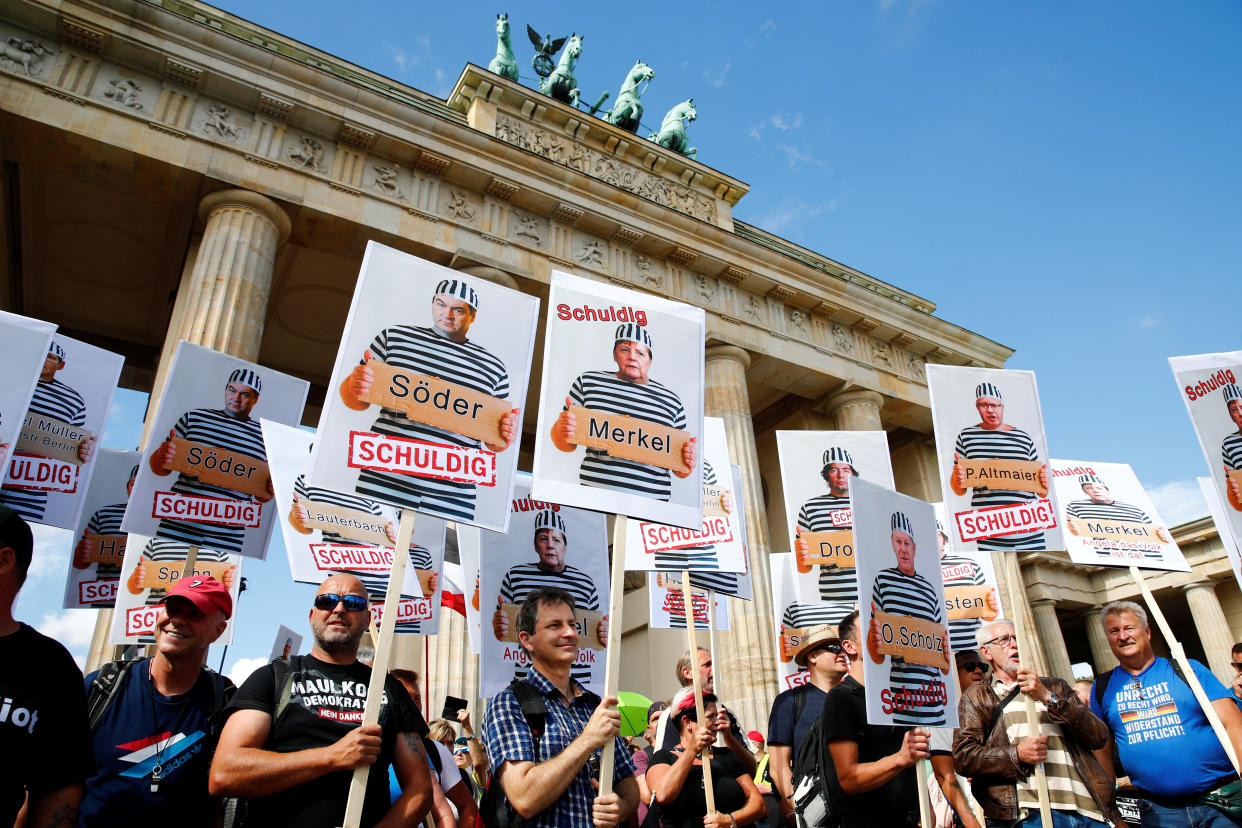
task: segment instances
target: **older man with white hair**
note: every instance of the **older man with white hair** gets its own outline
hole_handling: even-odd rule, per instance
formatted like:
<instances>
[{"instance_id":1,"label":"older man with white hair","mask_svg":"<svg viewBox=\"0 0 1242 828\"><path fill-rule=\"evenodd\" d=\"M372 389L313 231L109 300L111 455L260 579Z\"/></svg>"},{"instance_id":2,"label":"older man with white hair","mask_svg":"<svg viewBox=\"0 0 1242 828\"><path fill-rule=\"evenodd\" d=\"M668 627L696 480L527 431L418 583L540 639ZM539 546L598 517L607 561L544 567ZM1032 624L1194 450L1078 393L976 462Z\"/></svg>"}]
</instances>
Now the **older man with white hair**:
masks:
<instances>
[{"instance_id":1,"label":"older man with white hair","mask_svg":"<svg viewBox=\"0 0 1242 828\"><path fill-rule=\"evenodd\" d=\"M1207 828L1242 825L1242 783L1178 664L1154 655L1146 610L1135 602L1119 601L1108 604L1102 614L1102 627L1119 666L1097 679L1092 689L1091 710L1108 725L1116 753L1139 792L1143 826L1193 826ZM1228 689L1203 665L1191 659L1190 666L1223 723L1236 755L1242 755L1242 717Z\"/></svg>"},{"instance_id":2,"label":"older man with white hair","mask_svg":"<svg viewBox=\"0 0 1242 828\"><path fill-rule=\"evenodd\" d=\"M1044 763L1055 828L1073 828L1123 824L1115 803L1113 776L1100 763L1094 752L1108 744L1108 728L1079 701L1069 684L1060 678L1041 676L1021 665L1014 627L1010 620L999 619L981 628L977 634L980 654L993 668L992 680L976 684L964 691L959 709L961 727L954 741L954 762L958 773L971 779L972 792L984 811L988 826L1040 826L1041 820L1034 772L1036 764ZM1018 694L1026 694L1034 700L1039 722L1039 733L1031 736L1027 715Z\"/></svg>"}]
</instances>

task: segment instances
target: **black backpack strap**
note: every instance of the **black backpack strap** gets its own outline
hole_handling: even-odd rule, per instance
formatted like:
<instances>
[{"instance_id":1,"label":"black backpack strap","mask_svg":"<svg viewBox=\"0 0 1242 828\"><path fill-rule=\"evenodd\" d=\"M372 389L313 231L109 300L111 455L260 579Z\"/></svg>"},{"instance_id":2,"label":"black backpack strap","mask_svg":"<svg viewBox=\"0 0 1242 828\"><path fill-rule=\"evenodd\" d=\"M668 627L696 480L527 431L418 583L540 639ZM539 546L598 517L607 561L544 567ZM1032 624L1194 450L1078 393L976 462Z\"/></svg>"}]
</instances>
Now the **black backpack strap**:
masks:
<instances>
[{"instance_id":1,"label":"black backpack strap","mask_svg":"<svg viewBox=\"0 0 1242 828\"><path fill-rule=\"evenodd\" d=\"M794 693L793 725L795 730L804 710L809 692L809 681L795 688Z\"/></svg>"},{"instance_id":2,"label":"black backpack strap","mask_svg":"<svg viewBox=\"0 0 1242 828\"><path fill-rule=\"evenodd\" d=\"M1110 671L1106 676L1096 678L1093 682L1092 692L1097 705L1104 711L1104 698L1106 694L1108 684L1114 672ZM1180 677L1180 669L1178 673Z\"/></svg>"},{"instance_id":3,"label":"black backpack strap","mask_svg":"<svg viewBox=\"0 0 1242 828\"><path fill-rule=\"evenodd\" d=\"M235 692L236 688L232 681L225 676L207 667L203 667L211 680L213 700L208 725L210 734L217 737L222 730L227 716L225 711Z\"/></svg>"},{"instance_id":4,"label":"black backpack strap","mask_svg":"<svg viewBox=\"0 0 1242 828\"><path fill-rule=\"evenodd\" d=\"M125 676L132 667L143 659L123 660L108 662L102 666L92 683L87 695L87 707L89 727L92 732L96 729L105 712L119 693Z\"/></svg>"},{"instance_id":5,"label":"black backpack strap","mask_svg":"<svg viewBox=\"0 0 1242 828\"><path fill-rule=\"evenodd\" d=\"M1016 684L1000 701L994 710L985 733L984 739L991 734L999 720L1002 718L1005 707L1018 695L1019 690Z\"/></svg>"},{"instance_id":6,"label":"black backpack strap","mask_svg":"<svg viewBox=\"0 0 1242 828\"><path fill-rule=\"evenodd\" d=\"M273 670L273 686L274 690L272 720L271 724L273 731L277 722L290 703L294 669L292 660L301 656L293 656L290 660L274 659L271 663Z\"/></svg>"},{"instance_id":7,"label":"black backpack strap","mask_svg":"<svg viewBox=\"0 0 1242 828\"><path fill-rule=\"evenodd\" d=\"M543 696L534 686L524 679L515 679L509 686L519 703L532 735L535 757L534 761L538 762L540 741L545 729L547 712L546 702Z\"/></svg>"}]
</instances>

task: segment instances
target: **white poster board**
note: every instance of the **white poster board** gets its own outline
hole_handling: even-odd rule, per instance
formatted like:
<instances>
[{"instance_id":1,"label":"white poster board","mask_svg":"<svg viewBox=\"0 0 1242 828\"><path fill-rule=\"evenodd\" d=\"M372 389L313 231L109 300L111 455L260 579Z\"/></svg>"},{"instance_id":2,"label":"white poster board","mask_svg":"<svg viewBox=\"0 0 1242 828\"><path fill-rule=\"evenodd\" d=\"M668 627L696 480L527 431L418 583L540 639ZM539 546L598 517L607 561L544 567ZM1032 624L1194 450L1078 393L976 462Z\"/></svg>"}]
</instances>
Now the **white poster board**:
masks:
<instances>
[{"instance_id":1,"label":"white poster board","mask_svg":"<svg viewBox=\"0 0 1242 828\"><path fill-rule=\"evenodd\" d=\"M798 666L794 658L802 648L808 631L817 626L825 624L836 625L853 607L841 612L837 605L821 602L799 603L795 586L795 565L793 553L777 553L770 556L771 580L773 595L774 626L777 642L777 671L782 691L810 681L807 670Z\"/></svg>"},{"instance_id":2,"label":"white poster board","mask_svg":"<svg viewBox=\"0 0 1242 828\"><path fill-rule=\"evenodd\" d=\"M99 443L124 361L122 356L62 335L54 335L30 402L0 494L0 503L13 507L29 521L72 530L76 527L97 458Z\"/></svg>"},{"instance_id":3,"label":"white poster board","mask_svg":"<svg viewBox=\"0 0 1242 828\"><path fill-rule=\"evenodd\" d=\"M1208 354L1170 358L1170 363L1182 398L1186 406L1208 465L1209 477L1215 484L1225 517L1235 538L1242 537L1242 350L1224 353Z\"/></svg>"},{"instance_id":4,"label":"white poster board","mask_svg":"<svg viewBox=\"0 0 1242 828\"><path fill-rule=\"evenodd\" d=\"M1189 572L1190 568L1166 525L1129 464L1053 459L1051 465L1067 551L1072 561L1082 565L1131 566L1147 569Z\"/></svg>"},{"instance_id":5,"label":"white poster board","mask_svg":"<svg viewBox=\"0 0 1242 828\"><path fill-rule=\"evenodd\" d=\"M826 623L835 624L857 606L858 591L854 568L856 563L849 498L852 481L865 480L893 489L894 483L886 433L880 431L777 431L776 435L786 513L786 527L795 558L795 582L798 598L804 603L826 602L833 606Z\"/></svg>"},{"instance_id":6,"label":"white poster board","mask_svg":"<svg viewBox=\"0 0 1242 828\"><path fill-rule=\"evenodd\" d=\"M7 474L7 468L25 421L25 415L38 380L49 355L49 347L56 326L47 322L0 311L0 342L3 346L5 358L0 361L0 473Z\"/></svg>"},{"instance_id":7,"label":"white poster board","mask_svg":"<svg viewBox=\"0 0 1242 828\"><path fill-rule=\"evenodd\" d=\"M937 521L937 537L945 595L945 605L950 633L950 641L954 652L977 649L976 631L984 624L1005 616L991 553L986 551L960 552L953 545L946 531L942 531L946 523L943 503L933 503Z\"/></svg>"},{"instance_id":8,"label":"white poster board","mask_svg":"<svg viewBox=\"0 0 1242 828\"><path fill-rule=\"evenodd\" d=\"M107 608L113 606L116 595L128 537L121 527L129 492L140 458L140 452L101 449L96 459L90 485L86 492L78 524L74 531L71 564L67 574L63 608Z\"/></svg>"},{"instance_id":9,"label":"white poster board","mask_svg":"<svg viewBox=\"0 0 1242 828\"><path fill-rule=\"evenodd\" d=\"M667 573L652 573L648 574L649 608L649 627L656 629L685 629L687 624L682 584L671 581ZM707 590L697 589L692 584L691 591L696 629L707 630L709 619L708 608L709 596ZM725 596L713 594L715 630L729 630L728 604Z\"/></svg>"},{"instance_id":10,"label":"white poster board","mask_svg":"<svg viewBox=\"0 0 1242 828\"><path fill-rule=\"evenodd\" d=\"M1233 535L1232 529L1225 516L1224 507L1220 500L1219 489L1211 478L1197 478L1200 488L1208 505L1210 514L1217 529L1219 537L1228 557L1237 582L1242 587L1242 547L1237 536Z\"/></svg>"},{"instance_id":11,"label":"white poster board","mask_svg":"<svg viewBox=\"0 0 1242 828\"><path fill-rule=\"evenodd\" d=\"M308 388L308 382L183 340L178 345L122 524L125 531L263 560L276 512L260 424L260 418L295 426L300 420Z\"/></svg>"},{"instance_id":12,"label":"white poster board","mask_svg":"<svg viewBox=\"0 0 1242 828\"><path fill-rule=\"evenodd\" d=\"M863 658L868 723L877 724L957 727L958 695L949 641L934 511L932 505L863 481L856 481L851 496L857 545Z\"/></svg>"},{"instance_id":13,"label":"white poster board","mask_svg":"<svg viewBox=\"0 0 1242 828\"><path fill-rule=\"evenodd\" d=\"M190 546L175 541L131 534L127 543L109 636L109 643L121 645L154 643L154 624L167 591L183 576ZM238 616L237 606L241 576L242 556L226 554L203 546L197 552L193 575L210 574L226 586L232 599L234 611L223 634L215 643L230 644Z\"/></svg>"},{"instance_id":14,"label":"white poster board","mask_svg":"<svg viewBox=\"0 0 1242 828\"><path fill-rule=\"evenodd\" d=\"M567 590L574 598L579 619L579 653L571 671L574 678L597 694L603 687L608 626L609 586L608 545L606 519L602 513L572 508L534 499L530 494L530 477L521 473L516 482L508 533L481 532L479 537L464 532L459 538L460 545L481 544L480 611L481 630L480 695L488 698L506 687L516 677L525 676L530 658L517 639L516 609L532 591L546 586Z\"/></svg>"},{"instance_id":15,"label":"white poster board","mask_svg":"<svg viewBox=\"0 0 1242 828\"><path fill-rule=\"evenodd\" d=\"M704 418L701 471L703 498L703 517L700 531L643 520L629 520L626 525L627 531L625 569L631 571L706 571L740 573L746 569L744 538L740 514L744 504L737 494L733 484L723 419Z\"/></svg>"},{"instance_id":16,"label":"white poster board","mask_svg":"<svg viewBox=\"0 0 1242 828\"><path fill-rule=\"evenodd\" d=\"M554 271L551 282L533 475L533 492L540 499L698 530L703 520L698 465L702 458L705 315L700 308Z\"/></svg>"},{"instance_id":17,"label":"white poster board","mask_svg":"<svg viewBox=\"0 0 1242 828\"><path fill-rule=\"evenodd\" d=\"M325 402L308 476L311 485L337 492L356 493L375 501L449 520L504 532L521 435L521 406L525 400L539 306L535 298L370 241L367 246Z\"/></svg>"},{"instance_id":18,"label":"white poster board","mask_svg":"<svg viewBox=\"0 0 1242 828\"><path fill-rule=\"evenodd\" d=\"M263 436L276 497L277 513L293 581L318 584L333 573L342 572L357 576L365 585L378 626L392 562L392 545L397 538L398 511L355 494L337 493L307 484L304 476L314 436L307 431L263 420ZM441 600L445 521L427 515L415 521L396 628L397 634L428 634L437 632Z\"/></svg>"},{"instance_id":19,"label":"white poster board","mask_svg":"<svg viewBox=\"0 0 1242 828\"><path fill-rule=\"evenodd\" d=\"M459 557L463 574L464 601L470 652L475 655L479 655L481 646L480 589L480 544L477 537L479 530L473 527L460 526L456 529ZM462 535L468 532L474 534L474 539L468 543L462 542Z\"/></svg>"},{"instance_id":20,"label":"white poster board","mask_svg":"<svg viewBox=\"0 0 1242 828\"><path fill-rule=\"evenodd\" d=\"M1035 374L1029 371L958 367L928 364L927 374L944 500L948 519L947 527L959 551L1001 551L1063 549Z\"/></svg>"},{"instance_id":21,"label":"white poster board","mask_svg":"<svg viewBox=\"0 0 1242 828\"><path fill-rule=\"evenodd\" d=\"M288 661L291 657L299 654L303 638L301 634L282 624L279 628L274 641L272 650L269 656L269 662L279 659Z\"/></svg>"}]
</instances>

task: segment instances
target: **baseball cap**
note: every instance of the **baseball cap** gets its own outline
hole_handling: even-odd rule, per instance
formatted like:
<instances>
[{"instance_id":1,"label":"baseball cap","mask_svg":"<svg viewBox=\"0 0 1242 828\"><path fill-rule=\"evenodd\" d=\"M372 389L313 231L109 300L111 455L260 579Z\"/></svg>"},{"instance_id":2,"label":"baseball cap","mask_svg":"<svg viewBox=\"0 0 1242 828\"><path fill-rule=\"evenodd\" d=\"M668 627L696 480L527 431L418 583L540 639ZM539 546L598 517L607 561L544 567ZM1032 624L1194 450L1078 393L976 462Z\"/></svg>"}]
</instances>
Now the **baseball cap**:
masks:
<instances>
[{"instance_id":1,"label":"baseball cap","mask_svg":"<svg viewBox=\"0 0 1242 828\"><path fill-rule=\"evenodd\" d=\"M765 741L763 734L756 730L750 730L746 735L749 740L759 743L764 743Z\"/></svg>"},{"instance_id":2,"label":"baseball cap","mask_svg":"<svg viewBox=\"0 0 1242 828\"><path fill-rule=\"evenodd\" d=\"M210 575L197 575L180 578L174 587L167 592L165 598L180 597L190 601L202 612L208 613L218 610L222 611L227 619L231 617L233 607L231 596L223 584Z\"/></svg>"}]
</instances>

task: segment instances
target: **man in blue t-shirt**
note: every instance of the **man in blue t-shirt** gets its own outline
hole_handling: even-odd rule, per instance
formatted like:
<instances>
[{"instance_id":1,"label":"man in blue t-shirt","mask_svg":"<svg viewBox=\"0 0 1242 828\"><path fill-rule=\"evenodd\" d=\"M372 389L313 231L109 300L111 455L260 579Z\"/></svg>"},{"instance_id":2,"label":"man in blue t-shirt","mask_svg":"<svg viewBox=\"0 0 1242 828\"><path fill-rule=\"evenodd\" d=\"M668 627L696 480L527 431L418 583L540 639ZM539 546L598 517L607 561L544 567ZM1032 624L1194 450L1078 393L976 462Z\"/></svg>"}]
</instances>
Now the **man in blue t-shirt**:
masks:
<instances>
[{"instance_id":1,"label":"man in blue t-shirt","mask_svg":"<svg viewBox=\"0 0 1242 828\"><path fill-rule=\"evenodd\" d=\"M233 683L202 665L209 647L224 631L233 608L229 591L211 576L182 577L167 594L155 624L155 656L123 666L115 663L86 677L89 708L93 713L108 694L96 681L102 672L115 678L115 692L91 728L97 774L86 781L80 815L80 827L176 824L180 828L209 827L217 825L217 810L208 790L208 770L217 734L211 718L222 711Z\"/></svg>"},{"instance_id":2,"label":"man in blue t-shirt","mask_svg":"<svg viewBox=\"0 0 1242 828\"><path fill-rule=\"evenodd\" d=\"M1121 601L1108 604L1102 613L1102 624L1112 652L1121 664L1110 673L1097 679L1092 689L1091 710L1109 726L1115 751L1131 780L1141 790L1140 809L1143 825L1220 827L1239 824L1212 806L1195 799L1237 781L1238 776L1187 682L1167 659L1154 656L1146 611L1134 602ZM1235 753L1242 755L1242 717L1227 688L1204 666L1191 660L1190 665L1225 727Z\"/></svg>"}]
</instances>

